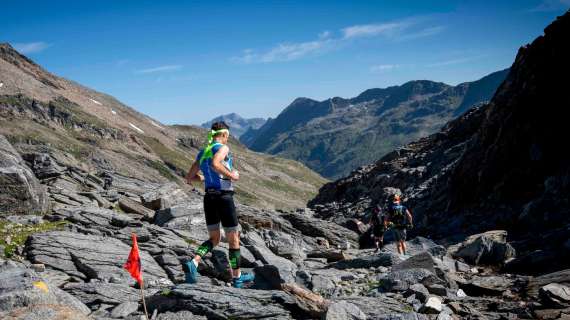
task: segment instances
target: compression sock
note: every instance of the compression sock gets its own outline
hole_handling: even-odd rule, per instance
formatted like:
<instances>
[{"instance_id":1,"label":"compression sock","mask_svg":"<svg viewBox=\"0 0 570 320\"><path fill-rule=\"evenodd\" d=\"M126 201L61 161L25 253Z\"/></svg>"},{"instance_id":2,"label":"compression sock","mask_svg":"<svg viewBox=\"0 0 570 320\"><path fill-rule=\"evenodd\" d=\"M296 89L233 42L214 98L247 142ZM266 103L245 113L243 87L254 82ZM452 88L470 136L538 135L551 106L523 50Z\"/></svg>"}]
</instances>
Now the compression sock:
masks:
<instances>
[{"instance_id":1,"label":"compression sock","mask_svg":"<svg viewBox=\"0 0 570 320\"><path fill-rule=\"evenodd\" d=\"M241 257L239 248L235 249L231 249L230 247L229 252L229 263L232 270L235 270L240 268Z\"/></svg>"},{"instance_id":2,"label":"compression sock","mask_svg":"<svg viewBox=\"0 0 570 320\"><path fill-rule=\"evenodd\" d=\"M198 247L196 251L196 254L201 257L205 256L205 255L213 249L213 243L209 240L207 240Z\"/></svg>"}]
</instances>

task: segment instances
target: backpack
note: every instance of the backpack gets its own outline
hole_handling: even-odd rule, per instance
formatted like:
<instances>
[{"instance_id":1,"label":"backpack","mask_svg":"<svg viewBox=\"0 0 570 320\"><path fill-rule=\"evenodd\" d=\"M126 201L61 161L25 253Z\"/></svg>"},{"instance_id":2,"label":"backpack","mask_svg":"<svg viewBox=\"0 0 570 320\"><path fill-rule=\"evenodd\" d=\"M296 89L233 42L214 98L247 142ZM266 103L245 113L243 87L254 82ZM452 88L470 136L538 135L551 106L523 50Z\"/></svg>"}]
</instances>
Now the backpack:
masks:
<instances>
[{"instance_id":1,"label":"backpack","mask_svg":"<svg viewBox=\"0 0 570 320\"><path fill-rule=\"evenodd\" d=\"M399 225L405 225L407 224L407 220L406 207L400 204L395 204L390 207L390 219L394 224Z\"/></svg>"}]
</instances>

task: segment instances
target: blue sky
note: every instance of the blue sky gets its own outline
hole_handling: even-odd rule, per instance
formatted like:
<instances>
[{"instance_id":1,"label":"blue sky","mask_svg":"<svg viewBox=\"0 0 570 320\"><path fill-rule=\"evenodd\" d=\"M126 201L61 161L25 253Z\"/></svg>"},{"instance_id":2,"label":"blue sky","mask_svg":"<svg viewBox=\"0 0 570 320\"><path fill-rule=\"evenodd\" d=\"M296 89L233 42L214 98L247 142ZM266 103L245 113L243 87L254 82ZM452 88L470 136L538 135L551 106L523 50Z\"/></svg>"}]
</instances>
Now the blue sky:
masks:
<instances>
[{"instance_id":1,"label":"blue sky","mask_svg":"<svg viewBox=\"0 0 570 320\"><path fill-rule=\"evenodd\" d=\"M274 117L295 98L302 96L321 100L335 96L352 97L369 88L401 84L409 80L428 79L454 84L474 80L494 71L510 66L519 48L541 34L547 24L570 7L570 0L463 1L175 1L50 1L2 2L0 14L0 41L10 43L50 71L116 97L125 103L165 123L198 124L220 114L236 112L246 117Z\"/></svg>"}]
</instances>

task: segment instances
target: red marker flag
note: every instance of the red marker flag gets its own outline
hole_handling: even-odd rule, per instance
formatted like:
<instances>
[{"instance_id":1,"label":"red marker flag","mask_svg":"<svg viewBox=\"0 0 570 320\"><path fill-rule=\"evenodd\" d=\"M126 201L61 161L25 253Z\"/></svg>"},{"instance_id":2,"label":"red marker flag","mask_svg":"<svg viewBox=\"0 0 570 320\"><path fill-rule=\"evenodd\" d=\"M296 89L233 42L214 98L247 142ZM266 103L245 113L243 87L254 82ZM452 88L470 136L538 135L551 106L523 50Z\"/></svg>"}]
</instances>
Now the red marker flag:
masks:
<instances>
[{"instance_id":1,"label":"red marker flag","mask_svg":"<svg viewBox=\"0 0 570 320\"><path fill-rule=\"evenodd\" d=\"M127 261L124 265L123 268L127 270L136 281L142 286L143 279L141 269L141 263L138 246L136 234L132 233L132 240L133 244Z\"/></svg>"}]
</instances>

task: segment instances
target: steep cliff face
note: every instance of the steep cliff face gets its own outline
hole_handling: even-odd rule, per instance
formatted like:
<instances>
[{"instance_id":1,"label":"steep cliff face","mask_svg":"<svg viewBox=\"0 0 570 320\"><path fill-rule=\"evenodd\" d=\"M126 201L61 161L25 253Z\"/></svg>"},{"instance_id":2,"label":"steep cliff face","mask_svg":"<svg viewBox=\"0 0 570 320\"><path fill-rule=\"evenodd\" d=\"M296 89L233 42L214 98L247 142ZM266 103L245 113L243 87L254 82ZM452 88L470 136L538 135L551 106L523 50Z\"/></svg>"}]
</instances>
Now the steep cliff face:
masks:
<instances>
[{"instance_id":1,"label":"steep cliff face","mask_svg":"<svg viewBox=\"0 0 570 320\"><path fill-rule=\"evenodd\" d=\"M382 201L397 188L403 192L414 211L418 233L439 237L446 237L498 228L508 229L523 253L520 259L510 264L511 268L531 271L560 268L552 258L553 253L569 255L564 246L570 235L570 207L568 197L570 193L570 157L564 146L567 136L565 111L570 105L569 86L567 81L561 81L570 71L570 43L566 40L570 30L570 13L566 13L545 29L545 33L531 44L521 48L508 76L489 104L476 109L451 122L440 132L388 154L375 164L362 168L348 177L324 186L311 204L324 216L334 219L342 219L334 210L342 212L345 219L363 211L372 203ZM523 267L523 260L531 264Z\"/></svg>"}]
</instances>

